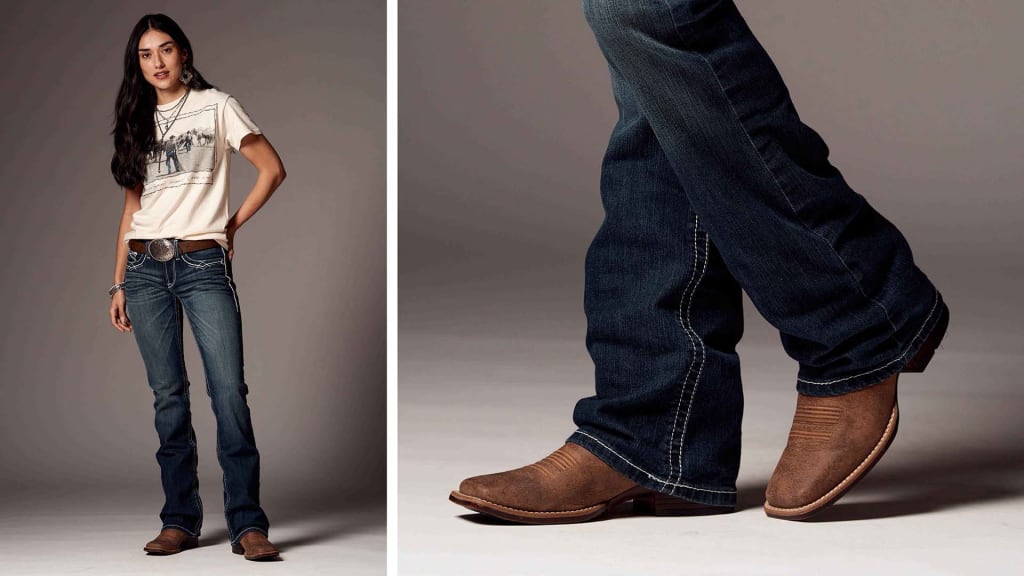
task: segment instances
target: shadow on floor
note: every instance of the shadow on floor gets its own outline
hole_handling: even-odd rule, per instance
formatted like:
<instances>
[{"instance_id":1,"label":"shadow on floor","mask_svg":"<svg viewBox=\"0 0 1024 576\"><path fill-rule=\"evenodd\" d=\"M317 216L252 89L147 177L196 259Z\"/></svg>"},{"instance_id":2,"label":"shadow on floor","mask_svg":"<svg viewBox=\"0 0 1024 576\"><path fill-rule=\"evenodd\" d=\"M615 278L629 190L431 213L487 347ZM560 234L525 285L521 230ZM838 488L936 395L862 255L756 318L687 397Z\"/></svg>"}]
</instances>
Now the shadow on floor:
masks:
<instances>
[{"instance_id":1,"label":"shadow on floor","mask_svg":"<svg viewBox=\"0 0 1024 576\"><path fill-rule=\"evenodd\" d=\"M840 501L804 522L834 522L876 519L921 514L969 505L987 503L1024 496L1024 439L1005 446L991 446L983 451L953 451L935 459L904 462L884 462L844 497L850 502ZM767 481L738 486L737 511L762 507ZM520 525L481 514L460 514L464 520L483 525ZM634 515L631 503L623 503L599 519L604 520ZM859 500L850 496L862 495ZM1003 438L1002 443L1011 439Z\"/></svg>"},{"instance_id":2,"label":"shadow on floor","mask_svg":"<svg viewBox=\"0 0 1024 576\"><path fill-rule=\"evenodd\" d=\"M1024 441L1017 441L1012 445L990 447L972 452L953 451L941 457L914 462L894 462L891 466L877 469L853 490L869 494L879 493L880 497L864 501L839 502L808 521L813 522L849 521L914 515L975 504L981 504L1019 497L1024 493Z\"/></svg>"},{"instance_id":3,"label":"shadow on floor","mask_svg":"<svg viewBox=\"0 0 1024 576\"><path fill-rule=\"evenodd\" d=\"M271 521L271 539L283 554L289 550L379 529L384 530L386 523L386 506L383 495L334 501L329 496L319 500L307 495L300 498L286 498L275 501L267 510ZM200 543L200 547L229 545L228 533L223 527L204 530ZM284 527L296 528L299 534L283 539L273 538L273 531Z\"/></svg>"}]
</instances>

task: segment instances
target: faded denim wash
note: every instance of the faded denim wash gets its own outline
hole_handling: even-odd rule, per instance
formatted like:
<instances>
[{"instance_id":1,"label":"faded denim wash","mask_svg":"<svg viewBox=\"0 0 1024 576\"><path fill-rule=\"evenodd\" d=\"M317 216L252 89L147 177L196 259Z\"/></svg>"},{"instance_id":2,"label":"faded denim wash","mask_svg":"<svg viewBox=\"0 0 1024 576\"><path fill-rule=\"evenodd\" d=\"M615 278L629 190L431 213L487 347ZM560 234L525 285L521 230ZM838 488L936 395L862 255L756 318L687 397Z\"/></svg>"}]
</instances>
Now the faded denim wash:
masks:
<instances>
[{"instance_id":1,"label":"faded denim wash","mask_svg":"<svg viewBox=\"0 0 1024 576\"><path fill-rule=\"evenodd\" d=\"M730 0L586 0L584 13L608 62L619 114L602 166L601 196L606 216L587 254L585 298L588 349L595 365L596 395L580 400L573 415L579 429L570 437L626 476L648 488L709 505L734 506L743 404L739 360L735 348L743 332L741 291L745 291L759 312L780 332L785 352L799 363L796 390L807 395L836 395L868 387L901 370L916 352L946 307L938 291L914 263L909 244L897 229L855 192L828 160L829 149L819 135L800 120L781 76Z\"/></svg>"},{"instance_id":2,"label":"faded denim wash","mask_svg":"<svg viewBox=\"0 0 1024 576\"><path fill-rule=\"evenodd\" d=\"M205 373L207 393L210 397L217 424L217 456L223 472L224 506L230 540L235 544L244 533L254 529L267 534L269 522L259 503L259 454L256 447L246 399L248 390L243 373L241 317L230 262L222 248L214 247L179 255L166 262L158 262L146 254L129 252L126 277L126 307L154 395L155 423L160 443L157 455L166 502L160 515L164 527L176 527L198 537L202 527L203 511L198 487L196 439L191 422L190 387L183 356L183 318L187 317L199 348Z\"/></svg>"}]
</instances>

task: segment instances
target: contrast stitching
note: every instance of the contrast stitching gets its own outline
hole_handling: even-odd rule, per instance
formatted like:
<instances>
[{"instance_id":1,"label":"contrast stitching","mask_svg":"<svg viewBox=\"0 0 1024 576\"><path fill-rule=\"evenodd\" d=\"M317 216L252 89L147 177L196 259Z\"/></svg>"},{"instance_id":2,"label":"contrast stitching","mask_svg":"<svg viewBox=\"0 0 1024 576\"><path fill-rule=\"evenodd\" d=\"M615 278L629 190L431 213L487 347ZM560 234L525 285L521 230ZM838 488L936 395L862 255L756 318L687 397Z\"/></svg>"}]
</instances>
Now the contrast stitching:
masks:
<instances>
[{"instance_id":1,"label":"contrast stitching","mask_svg":"<svg viewBox=\"0 0 1024 576\"><path fill-rule=\"evenodd\" d=\"M240 312L240 308L238 298L235 289L233 281L228 275L227 253L225 249L221 245L221 249L224 260L224 275L227 281L228 285L231 290L235 304L236 308L236 312Z\"/></svg>"},{"instance_id":2,"label":"contrast stitching","mask_svg":"<svg viewBox=\"0 0 1024 576\"><path fill-rule=\"evenodd\" d=\"M681 479L683 463L683 452L688 422L694 403L697 390L706 360L706 348L703 343L701 338L694 331L697 341L701 346L701 358L700 363L690 396L687 413L680 437L679 460L679 472L676 478L677 481ZM690 323L690 312L695 294L704 275L707 267L709 240L708 234L705 231L705 250L701 274L696 283L687 310L687 322ZM695 217L695 226L699 225Z\"/></svg>"},{"instance_id":3,"label":"contrast stitching","mask_svg":"<svg viewBox=\"0 0 1024 576\"><path fill-rule=\"evenodd\" d=\"M223 259L218 260L204 261L195 260L183 253L181 257L184 262L191 267L197 269L204 269L210 266L224 263Z\"/></svg>"},{"instance_id":4,"label":"contrast stitching","mask_svg":"<svg viewBox=\"0 0 1024 576\"><path fill-rule=\"evenodd\" d=\"M194 532L182 526L175 524L163 524L162 528L175 528L183 531L193 537L199 537L200 533L198 532Z\"/></svg>"},{"instance_id":5,"label":"contrast stitching","mask_svg":"<svg viewBox=\"0 0 1024 576\"><path fill-rule=\"evenodd\" d=\"M142 253L140 259L134 264L130 261L126 263L126 270L135 270L141 267L145 263L148 258L148 253ZM129 250L129 257L131 253L139 254L139 253Z\"/></svg>"},{"instance_id":6,"label":"contrast stitching","mask_svg":"<svg viewBox=\"0 0 1024 576\"><path fill-rule=\"evenodd\" d=\"M862 296L880 308L893 331L893 336L894 341L897 330L885 306L875 299L868 296L857 278L841 256L824 236L804 223L773 172L760 152L740 118L738 112L723 85L715 69L704 55L694 51L693 53L703 61L710 71L732 111L740 128L777 189L785 200L804 229L821 239L840 262ZM675 22L671 7L666 0L662 0L672 20L672 27L680 41L685 42Z\"/></svg>"},{"instance_id":7,"label":"contrast stitching","mask_svg":"<svg viewBox=\"0 0 1024 576\"><path fill-rule=\"evenodd\" d=\"M669 476L678 476L673 473L675 469L672 460L672 448L674 444L675 433L681 408L686 392L686 388L697 352L693 334L683 319L683 306L697 273L698 262L697 239L698 230L697 226L698 216L695 212L694 217L694 237L693 246L694 260L690 278L680 298L677 314L677 320L690 342L691 350L691 360L683 380L676 411L673 420L673 424L670 436L670 441L668 446ZM681 475L682 463L682 458L680 449L679 467ZM687 311L687 323L689 319L689 305ZM687 413L689 414L689 407Z\"/></svg>"},{"instance_id":8,"label":"contrast stitching","mask_svg":"<svg viewBox=\"0 0 1024 576\"><path fill-rule=\"evenodd\" d=\"M254 531L258 531L265 536L267 536L267 531L259 527L250 527L241 531L236 537L231 539L233 544L237 544L241 537L245 535L246 533Z\"/></svg>"},{"instance_id":9,"label":"contrast stitching","mask_svg":"<svg viewBox=\"0 0 1024 576\"><path fill-rule=\"evenodd\" d=\"M591 511L608 505L607 501L602 503L582 508L562 511L533 511L516 508L503 505L481 498L468 495L455 491L461 496L472 501L477 501L499 508L522 513L536 515L545 515L568 514Z\"/></svg>"},{"instance_id":10,"label":"contrast stitching","mask_svg":"<svg viewBox=\"0 0 1024 576\"><path fill-rule=\"evenodd\" d=\"M815 385L828 385L867 375L879 371L904 358L920 337L925 327L929 325L929 322L938 306L939 302L939 294L936 288L935 295L935 299L933 306L921 327L900 356L879 367L863 373L849 376L825 382L817 382L798 378L797 381L803 383Z\"/></svg>"},{"instance_id":11,"label":"contrast stitching","mask_svg":"<svg viewBox=\"0 0 1024 576\"><path fill-rule=\"evenodd\" d=\"M700 488L685 484L677 483L664 480L636 465L626 458L618 453L603 442L597 438L581 430L577 430L576 433L591 439L596 442L612 454L620 459L632 467L648 476L651 479L666 485L702 492L722 494L736 494L736 490L716 490Z\"/></svg>"}]
</instances>

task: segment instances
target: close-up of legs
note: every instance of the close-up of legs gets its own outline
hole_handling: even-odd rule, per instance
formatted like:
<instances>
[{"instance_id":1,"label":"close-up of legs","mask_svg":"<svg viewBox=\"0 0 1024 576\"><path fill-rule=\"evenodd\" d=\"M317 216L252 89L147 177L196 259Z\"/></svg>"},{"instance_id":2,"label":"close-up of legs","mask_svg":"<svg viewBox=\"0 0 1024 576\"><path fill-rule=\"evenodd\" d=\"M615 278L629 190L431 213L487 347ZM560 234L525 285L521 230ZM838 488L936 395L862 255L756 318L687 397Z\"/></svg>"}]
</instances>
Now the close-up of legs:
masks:
<instances>
[{"instance_id":1,"label":"close-up of legs","mask_svg":"<svg viewBox=\"0 0 1024 576\"><path fill-rule=\"evenodd\" d=\"M837 500L870 471L893 441L898 425L897 378L901 372L923 372L945 333L950 313L939 291L916 265L904 235L850 187L828 158L828 145L799 118L782 77L731 1L587 0L583 11L609 67L618 115L602 165L600 185L605 217L587 253L585 288L587 348L595 368L595 394L578 401L573 416L577 428L566 444L541 461L518 469L466 479L449 497L456 504L508 521L535 524L591 521L627 500L640 514L685 515L734 511L744 405L737 345L743 333L742 292L779 333L786 354L798 364L796 405L787 444L768 483L763 507L768 517L806 520Z\"/></svg>"}]
</instances>

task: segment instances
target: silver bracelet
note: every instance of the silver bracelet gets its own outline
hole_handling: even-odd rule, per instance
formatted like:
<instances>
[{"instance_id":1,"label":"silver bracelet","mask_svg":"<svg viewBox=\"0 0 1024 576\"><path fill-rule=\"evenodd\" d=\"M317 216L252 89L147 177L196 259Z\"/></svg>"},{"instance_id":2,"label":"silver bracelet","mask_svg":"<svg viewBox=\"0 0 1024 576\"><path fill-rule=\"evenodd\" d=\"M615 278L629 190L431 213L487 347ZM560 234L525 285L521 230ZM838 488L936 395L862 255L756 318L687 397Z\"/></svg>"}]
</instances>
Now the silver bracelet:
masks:
<instances>
[{"instance_id":1,"label":"silver bracelet","mask_svg":"<svg viewBox=\"0 0 1024 576\"><path fill-rule=\"evenodd\" d=\"M125 289L125 282L115 283L108 291L108 295L111 299L115 293Z\"/></svg>"}]
</instances>

